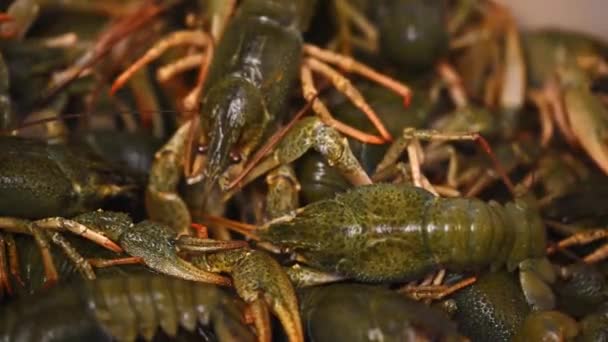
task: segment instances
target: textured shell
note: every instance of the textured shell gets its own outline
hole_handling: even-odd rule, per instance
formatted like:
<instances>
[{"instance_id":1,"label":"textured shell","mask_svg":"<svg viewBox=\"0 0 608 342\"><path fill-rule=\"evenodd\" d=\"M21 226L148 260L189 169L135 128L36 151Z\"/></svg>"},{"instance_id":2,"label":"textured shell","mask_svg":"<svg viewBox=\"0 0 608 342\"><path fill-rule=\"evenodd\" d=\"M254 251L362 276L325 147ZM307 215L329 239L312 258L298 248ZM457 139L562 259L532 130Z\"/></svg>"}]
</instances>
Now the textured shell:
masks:
<instances>
[{"instance_id":1,"label":"textured shell","mask_svg":"<svg viewBox=\"0 0 608 342\"><path fill-rule=\"evenodd\" d=\"M509 203L504 207L496 203L488 203L475 199L462 199L439 198L420 188L387 184L375 184L354 189L333 199L316 202L305 207L294 217L284 218L272 222L260 232L261 237L279 246L300 253L312 267L364 281L402 281L415 278L440 267L445 267L456 270L474 269L492 264L496 267L506 264L512 269L521 261L529 257L543 255L545 242L544 232L538 213L528 208L524 202Z\"/></svg>"},{"instance_id":2,"label":"textured shell","mask_svg":"<svg viewBox=\"0 0 608 342\"><path fill-rule=\"evenodd\" d=\"M452 297L458 307L453 317L458 323L460 331L468 337L475 341L510 341L520 328L530 310L523 293L514 274L505 272L488 272L482 276L472 285L458 292Z\"/></svg>"},{"instance_id":3,"label":"textured shell","mask_svg":"<svg viewBox=\"0 0 608 342\"><path fill-rule=\"evenodd\" d=\"M84 152L65 145L48 145L42 142L14 137L0 137L0 176L0 216L10 216L34 219L52 216L72 216L78 213L98 208L104 198L102 187L113 185L117 186L127 181L120 173Z\"/></svg>"},{"instance_id":4,"label":"textured shell","mask_svg":"<svg viewBox=\"0 0 608 342\"><path fill-rule=\"evenodd\" d=\"M394 291L380 287L358 284L334 284L329 286L314 287L303 290L300 297L301 301L300 309L309 341L367 341L374 340L373 335L379 341L418 341L422 340L443 341L458 341L462 340L457 332L455 324L449 321L444 313L419 302L410 299Z\"/></svg>"},{"instance_id":5,"label":"textured shell","mask_svg":"<svg viewBox=\"0 0 608 342\"><path fill-rule=\"evenodd\" d=\"M179 326L192 333L198 324L211 325L219 341L254 341L254 336L241 321L243 304L235 298L227 294L215 286L155 275L139 276L132 275L128 277L103 278L93 282L78 283L54 289L42 295L27 297L0 308L0 340L25 341L108 340L112 337L121 341L134 341L138 335L149 340L155 335L159 327L170 337L176 336Z\"/></svg>"},{"instance_id":6,"label":"textured shell","mask_svg":"<svg viewBox=\"0 0 608 342\"><path fill-rule=\"evenodd\" d=\"M201 123L204 132L208 135L205 140L208 145L208 162L205 169L207 182L214 183L230 164L229 154L238 153L245 157L259 144L263 136L268 134L267 130L281 117L293 83L297 79L302 47L302 38L298 26L304 24L306 13L299 13L298 8L307 4L307 1L270 1L249 0L243 2L235 16L231 19L217 47L210 67L201 108ZM310 2L309 6L314 6L314 2Z\"/></svg>"}]
</instances>

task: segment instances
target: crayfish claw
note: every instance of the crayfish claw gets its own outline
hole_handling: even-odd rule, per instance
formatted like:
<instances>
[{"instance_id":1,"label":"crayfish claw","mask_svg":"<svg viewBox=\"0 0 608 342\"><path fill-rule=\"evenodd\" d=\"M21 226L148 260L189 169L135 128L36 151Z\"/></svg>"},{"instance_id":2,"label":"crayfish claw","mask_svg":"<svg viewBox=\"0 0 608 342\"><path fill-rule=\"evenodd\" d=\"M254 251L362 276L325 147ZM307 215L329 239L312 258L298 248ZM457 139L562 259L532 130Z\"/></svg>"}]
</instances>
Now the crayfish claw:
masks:
<instances>
[{"instance_id":1,"label":"crayfish claw","mask_svg":"<svg viewBox=\"0 0 608 342\"><path fill-rule=\"evenodd\" d=\"M160 272L169 275L188 280L213 284L230 287L232 283L229 278L213 273L205 271L182 259L175 255L161 260L154 258L149 258L143 257L144 262L147 266Z\"/></svg>"},{"instance_id":2,"label":"crayfish claw","mask_svg":"<svg viewBox=\"0 0 608 342\"><path fill-rule=\"evenodd\" d=\"M175 235L166 225L150 221L142 221L120 236L120 243L127 254L136 257L140 257L145 265L161 273L188 280L215 284L223 286L231 286L230 279L214 273L207 272L180 258L174 245Z\"/></svg>"},{"instance_id":3,"label":"crayfish claw","mask_svg":"<svg viewBox=\"0 0 608 342\"><path fill-rule=\"evenodd\" d=\"M179 237L176 242L176 246L180 251L195 252L215 252L224 250L237 249L247 247L248 245L247 241L236 240L222 241L224 240L203 239L185 235Z\"/></svg>"},{"instance_id":4,"label":"crayfish claw","mask_svg":"<svg viewBox=\"0 0 608 342\"><path fill-rule=\"evenodd\" d=\"M257 300L263 300L273 313L277 315L283 326L290 341L303 341L303 334L296 296L292 285L287 276L277 261L264 252L251 250L240 266L237 272L233 272L233 278L236 290L239 295L248 302L253 302Z\"/></svg>"},{"instance_id":5,"label":"crayfish claw","mask_svg":"<svg viewBox=\"0 0 608 342\"><path fill-rule=\"evenodd\" d=\"M345 280L346 277L335 274L320 271L316 269L298 264L294 264L294 265L285 269L286 273L294 285L299 288L303 287L316 286L335 282Z\"/></svg>"},{"instance_id":6,"label":"crayfish claw","mask_svg":"<svg viewBox=\"0 0 608 342\"><path fill-rule=\"evenodd\" d=\"M273 313L277 315L290 341L304 341L296 294L289 279L278 262L267 254L263 252L255 250L250 250L240 264L238 268L232 274L235 288L237 292L246 302L254 304L256 306L261 305L262 300Z\"/></svg>"},{"instance_id":7,"label":"crayfish claw","mask_svg":"<svg viewBox=\"0 0 608 342\"><path fill-rule=\"evenodd\" d=\"M271 329L270 317L268 307L263 299L256 299L249 305L249 309L248 314L251 315L251 319L255 327L258 339L259 342L270 342L272 334Z\"/></svg>"},{"instance_id":8,"label":"crayfish claw","mask_svg":"<svg viewBox=\"0 0 608 342\"><path fill-rule=\"evenodd\" d=\"M235 290L244 301L252 305L255 326L262 331L257 333L260 338L266 335L267 327L261 305L265 306L278 317L290 341L304 341L303 333L296 295L291 282L279 263L265 252L249 249L238 249L199 256L193 260L194 264L208 271L215 272L226 272L231 274L234 284Z\"/></svg>"}]
</instances>

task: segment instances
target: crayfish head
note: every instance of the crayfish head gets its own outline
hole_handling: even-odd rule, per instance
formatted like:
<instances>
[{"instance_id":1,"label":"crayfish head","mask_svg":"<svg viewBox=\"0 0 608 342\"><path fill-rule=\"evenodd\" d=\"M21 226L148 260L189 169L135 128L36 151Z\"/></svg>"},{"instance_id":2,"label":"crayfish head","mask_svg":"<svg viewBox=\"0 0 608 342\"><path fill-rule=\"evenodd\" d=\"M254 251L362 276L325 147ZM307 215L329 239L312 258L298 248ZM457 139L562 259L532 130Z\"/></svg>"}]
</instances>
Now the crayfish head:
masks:
<instances>
[{"instance_id":1,"label":"crayfish head","mask_svg":"<svg viewBox=\"0 0 608 342\"><path fill-rule=\"evenodd\" d=\"M215 86L205 98L202 105L205 112L201 117L203 128L207 135L207 162L204 173L206 188L208 189L215 185L222 176L235 164L243 163L253 148L257 147L266 125L265 114L260 94L251 83L241 78L235 77L226 80Z\"/></svg>"},{"instance_id":2,"label":"crayfish head","mask_svg":"<svg viewBox=\"0 0 608 342\"><path fill-rule=\"evenodd\" d=\"M257 230L257 235L264 241L270 242L284 251L300 253L305 256L311 253L317 255L317 252L322 251L333 250L336 243L342 239L340 234L336 233L335 222L329 214L332 210L337 209L332 201L321 201L320 204L327 208L327 212L318 210L320 206L313 204L300 209L294 213L280 217L269 222Z\"/></svg>"}]
</instances>

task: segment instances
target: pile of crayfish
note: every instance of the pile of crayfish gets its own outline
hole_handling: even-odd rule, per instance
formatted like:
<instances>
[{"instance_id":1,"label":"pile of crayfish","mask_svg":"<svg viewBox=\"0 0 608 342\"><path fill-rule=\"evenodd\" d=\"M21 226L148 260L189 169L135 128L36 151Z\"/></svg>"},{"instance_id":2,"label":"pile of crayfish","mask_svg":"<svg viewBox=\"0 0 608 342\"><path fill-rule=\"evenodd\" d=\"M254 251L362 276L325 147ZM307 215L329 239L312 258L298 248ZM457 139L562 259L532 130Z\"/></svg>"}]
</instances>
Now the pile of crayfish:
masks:
<instances>
[{"instance_id":1,"label":"pile of crayfish","mask_svg":"<svg viewBox=\"0 0 608 342\"><path fill-rule=\"evenodd\" d=\"M0 341L122 340L322 341L608 341L608 139L608 43L588 34L549 28L531 31L521 30L508 9L490 0L207 0L107 0L101 1L13 0L0 7Z\"/></svg>"}]
</instances>

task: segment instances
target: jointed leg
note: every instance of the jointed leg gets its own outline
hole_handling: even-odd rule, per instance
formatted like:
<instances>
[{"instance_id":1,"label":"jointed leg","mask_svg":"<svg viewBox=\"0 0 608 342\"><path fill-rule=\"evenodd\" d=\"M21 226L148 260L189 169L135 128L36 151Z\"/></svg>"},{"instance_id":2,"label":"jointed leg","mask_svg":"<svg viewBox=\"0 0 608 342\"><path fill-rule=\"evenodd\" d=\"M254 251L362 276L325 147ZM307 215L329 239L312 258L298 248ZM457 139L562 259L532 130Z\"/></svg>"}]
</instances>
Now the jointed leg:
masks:
<instances>
[{"instance_id":1,"label":"jointed leg","mask_svg":"<svg viewBox=\"0 0 608 342\"><path fill-rule=\"evenodd\" d=\"M578 232L558 242L557 246L551 246L547 252L552 253L560 249L564 249L571 246L588 244L598 240L608 238L608 229L595 229L593 230L587 230ZM584 257L583 261L587 263L595 263L608 257L608 244L602 246L590 254Z\"/></svg>"},{"instance_id":2,"label":"jointed leg","mask_svg":"<svg viewBox=\"0 0 608 342\"><path fill-rule=\"evenodd\" d=\"M268 186L268 192L266 196L266 206L265 210L267 218L271 219L282 216L291 212L299 207L298 197L299 195L300 186L292 167L288 165L283 165L271 171L270 171L266 177L266 181Z\"/></svg>"},{"instance_id":3,"label":"jointed leg","mask_svg":"<svg viewBox=\"0 0 608 342\"><path fill-rule=\"evenodd\" d=\"M541 144L543 147L547 146L553 136L554 126L552 118L550 106L547 100L543 95L543 93L538 91L529 91L528 96L535 104L539 111L540 120L541 128Z\"/></svg>"},{"instance_id":4,"label":"jointed leg","mask_svg":"<svg viewBox=\"0 0 608 342\"><path fill-rule=\"evenodd\" d=\"M270 342L272 335L270 321L270 315L268 307L262 298L258 298L252 302L249 306L249 314L250 314L258 336L258 341ZM264 295L261 293L260 297Z\"/></svg>"},{"instance_id":5,"label":"jointed leg","mask_svg":"<svg viewBox=\"0 0 608 342\"><path fill-rule=\"evenodd\" d=\"M414 186L423 188L434 194L435 196L439 196L437 192L427 179L422 173L421 168L421 164L423 163L423 159L424 155L419 140L413 139L409 145L408 143L407 150L408 156L411 169L412 178Z\"/></svg>"},{"instance_id":6,"label":"jointed leg","mask_svg":"<svg viewBox=\"0 0 608 342\"><path fill-rule=\"evenodd\" d=\"M195 68L200 67L204 60L207 52L202 52L204 53L199 53L188 55L173 62L158 68L156 76L158 81L162 83L167 81L172 78L176 75Z\"/></svg>"},{"instance_id":7,"label":"jointed leg","mask_svg":"<svg viewBox=\"0 0 608 342\"><path fill-rule=\"evenodd\" d=\"M468 106L468 96L466 95L466 91L463 85L461 77L453 67L445 61L440 61L437 65L436 69L441 79L446 86L452 100L457 108L463 108Z\"/></svg>"},{"instance_id":8,"label":"jointed leg","mask_svg":"<svg viewBox=\"0 0 608 342\"><path fill-rule=\"evenodd\" d=\"M21 277L20 269L19 264L19 260L16 243L12 234L5 234L4 237L7 249L8 255L9 269L12 276L15 281L17 281L24 288L25 284Z\"/></svg>"},{"instance_id":9,"label":"jointed leg","mask_svg":"<svg viewBox=\"0 0 608 342\"><path fill-rule=\"evenodd\" d=\"M58 232L54 232L44 231L54 244L60 247L68 258L73 262L78 270L89 280L94 280L96 277L92 267L86 259L80 255L64 237Z\"/></svg>"},{"instance_id":10,"label":"jointed leg","mask_svg":"<svg viewBox=\"0 0 608 342\"><path fill-rule=\"evenodd\" d=\"M362 12L345 0L336 0L335 5L339 21L339 41L338 43L343 53L350 54L350 42L354 43L359 47L371 52L377 52L378 46L378 31ZM350 23L360 31L363 37L353 36L350 27Z\"/></svg>"},{"instance_id":11,"label":"jointed leg","mask_svg":"<svg viewBox=\"0 0 608 342\"><path fill-rule=\"evenodd\" d=\"M470 277L460 281L455 284L451 285L438 285L434 284L428 285L421 285L417 286L407 285L398 291L405 294L417 300L424 299L439 300L454 293L455 292L464 288L474 283L478 279L475 277Z\"/></svg>"},{"instance_id":12,"label":"jointed leg","mask_svg":"<svg viewBox=\"0 0 608 342\"><path fill-rule=\"evenodd\" d=\"M543 87L542 93L547 101L551 113L558 127L566 140L571 144L576 144L577 139L568 122L565 106L563 102L563 95L557 80L552 79Z\"/></svg>"},{"instance_id":13,"label":"jointed leg","mask_svg":"<svg viewBox=\"0 0 608 342\"><path fill-rule=\"evenodd\" d=\"M131 75L153 60L156 59L170 47L189 44L203 47L204 46L208 46L212 41L210 37L203 31L178 31L163 39L158 42L151 48L147 51L145 55L140 58L118 77L112 86L111 93L114 93L124 85Z\"/></svg>"},{"instance_id":14,"label":"jointed leg","mask_svg":"<svg viewBox=\"0 0 608 342\"><path fill-rule=\"evenodd\" d=\"M58 278L58 274L54 264L52 256L50 251L49 242L47 238L39 228L30 221L16 218L6 217L0 217L0 229L10 232L24 234L32 235L39 249L41 254L45 272L45 286L49 287L55 284Z\"/></svg>"},{"instance_id":15,"label":"jointed leg","mask_svg":"<svg viewBox=\"0 0 608 342\"><path fill-rule=\"evenodd\" d=\"M318 92L314 85L311 68L304 64L301 67L301 74L302 90L304 98L309 101L312 101L312 106L313 110L320 118L327 125L334 128L343 133L354 138L366 143L375 144L381 144L385 142L385 140L379 137L369 134L347 125L337 120L331 115L329 110L325 105L318 97Z\"/></svg>"},{"instance_id":16,"label":"jointed leg","mask_svg":"<svg viewBox=\"0 0 608 342\"><path fill-rule=\"evenodd\" d=\"M435 141L476 141L480 146L488 155L491 159L497 171L510 191L514 193L514 187L512 183L505 173L504 169L493 153L488 143L482 136L477 133L442 133L435 130L417 130L413 128L405 128L401 136L390 146L383 159L377 166L376 172L380 172L390 165L397 161L404 150L408 150L409 156L417 157L412 152L410 145L414 140ZM415 164L411 167L417 167Z\"/></svg>"},{"instance_id":17,"label":"jointed leg","mask_svg":"<svg viewBox=\"0 0 608 342\"><path fill-rule=\"evenodd\" d=\"M122 248L102 234L95 231L78 222L60 217L55 217L38 220L31 223L37 228L56 230L65 230L87 239L114 252L122 252Z\"/></svg>"},{"instance_id":18,"label":"jointed leg","mask_svg":"<svg viewBox=\"0 0 608 342\"><path fill-rule=\"evenodd\" d=\"M391 136L374 111L369 105L361 94L348 79L325 63L321 61L311 58L305 58L302 63L312 70L328 78L336 88L336 89L342 93L358 108L368 117L385 140L392 140Z\"/></svg>"},{"instance_id":19,"label":"jointed leg","mask_svg":"<svg viewBox=\"0 0 608 342\"><path fill-rule=\"evenodd\" d=\"M595 229L591 230L580 231L558 242L557 245L553 246L548 249L548 253L552 253L559 249L564 249L572 246L579 245L584 245L601 239L608 238L608 229Z\"/></svg>"},{"instance_id":20,"label":"jointed leg","mask_svg":"<svg viewBox=\"0 0 608 342\"><path fill-rule=\"evenodd\" d=\"M313 45L308 44L304 44L304 52L313 57L327 63L333 64L348 72L356 73L377 83L395 92L404 98L404 104L409 105L411 94L411 90L403 84L387 76L382 74L363 64L347 56L341 55L331 51L322 49Z\"/></svg>"},{"instance_id":21,"label":"jointed leg","mask_svg":"<svg viewBox=\"0 0 608 342\"><path fill-rule=\"evenodd\" d=\"M273 169L281 165L293 162L311 148L313 148L323 155L328 160L329 164L337 168L342 174L346 178L354 185L360 185L371 184L371 180L352 153L346 139L342 136L334 129L324 124L317 117L308 117L298 121L293 128L283 139L276 148L274 152L266 157L241 181L240 185L244 186L255 179ZM232 194L228 191L226 198Z\"/></svg>"},{"instance_id":22,"label":"jointed leg","mask_svg":"<svg viewBox=\"0 0 608 342\"><path fill-rule=\"evenodd\" d=\"M189 94L183 99L184 107L188 110L194 110L199 103L200 95L202 91L204 83L208 73L210 64L214 54L214 45L212 40L209 40L206 53L203 57L203 61L200 65L199 73L195 87L191 90Z\"/></svg>"},{"instance_id":23,"label":"jointed leg","mask_svg":"<svg viewBox=\"0 0 608 342\"><path fill-rule=\"evenodd\" d=\"M408 149L414 139L418 140L433 141L456 141L469 140L473 141L478 139L478 133L443 133L433 130L417 130L414 128L405 128L402 135L394 141L392 145L390 146L383 159L377 166L376 172L380 172L389 166L397 162L403 151Z\"/></svg>"},{"instance_id":24,"label":"jointed leg","mask_svg":"<svg viewBox=\"0 0 608 342\"><path fill-rule=\"evenodd\" d=\"M122 257L124 258L106 259L98 259L100 258L88 259L87 262L92 266L98 268L102 268L115 266L126 265L143 264L144 262L141 257Z\"/></svg>"},{"instance_id":25,"label":"jointed leg","mask_svg":"<svg viewBox=\"0 0 608 342\"><path fill-rule=\"evenodd\" d=\"M186 146L192 123L192 122L182 125L165 146L163 146L156 154L150 173L145 199L147 212L151 219L168 224L179 234L183 234L188 235L190 230L191 218L189 210L186 204L177 193L177 187L181 178L182 170L180 166L184 161L184 157Z\"/></svg>"},{"instance_id":26,"label":"jointed leg","mask_svg":"<svg viewBox=\"0 0 608 342\"><path fill-rule=\"evenodd\" d=\"M45 274L45 278L44 283L45 288L49 288L53 286L57 283L58 279L58 273L56 269L50 249L50 244L48 239L42 230L32 224L30 229L30 233L34 238L36 243L39 248L41 254L44 267Z\"/></svg>"},{"instance_id":27,"label":"jointed leg","mask_svg":"<svg viewBox=\"0 0 608 342\"><path fill-rule=\"evenodd\" d=\"M7 263L8 265L7 259L8 259L6 251L6 244L4 238L4 234L0 233L0 298L4 297L5 290L7 294L11 295L13 292L10 280L8 276L8 271Z\"/></svg>"},{"instance_id":28,"label":"jointed leg","mask_svg":"<svg viewBox=\"0 0 608 342\"><path fill-rule=\"evenodd\" d=\"M605 244L599 248L595 251L588 255L583 258L584 262L591 264L592 263L596 263L607 258L608 258L608 244Z\"/></svg>"},{"instance_id":29,"label":"jointed leg","mask_svg":"<svg viewBox=\"0 0 608 342\"><path fill-rule=\"evenodd\" d=\"M224 251L226 250L243 248L249 245L246 241L238 240L216 240L205 238L200 238L184 235L179 237L175 243L176 246L180 251L197 253L204 253Z\"/></svg>"},{"instance_id":30,"label":"jointed leg","mask_svg":"<svg viewBox=\"0 0 608 342\"><path fill-rule=\"evenodd\" d=\"M371 179L374 183L379 182L386 182L391 181L398 184L412 183L411 169L407 163L401 162L397 162L394 164L390 165L382 170L373 174Z\"/></svg>"}]
</instances>

